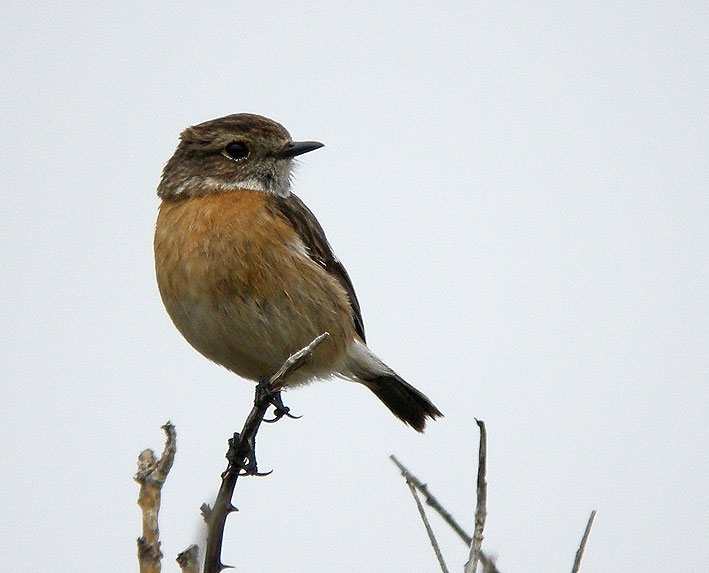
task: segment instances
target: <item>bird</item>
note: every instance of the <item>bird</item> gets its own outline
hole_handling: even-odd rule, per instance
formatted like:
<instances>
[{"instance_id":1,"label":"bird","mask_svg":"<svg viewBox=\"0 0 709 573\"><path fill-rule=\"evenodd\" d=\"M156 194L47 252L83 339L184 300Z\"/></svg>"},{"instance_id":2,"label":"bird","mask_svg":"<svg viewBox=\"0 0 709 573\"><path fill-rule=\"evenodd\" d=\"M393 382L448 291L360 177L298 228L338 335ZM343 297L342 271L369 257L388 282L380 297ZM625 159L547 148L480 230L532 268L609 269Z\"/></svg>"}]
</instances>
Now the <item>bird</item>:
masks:
<instances>
[{"instance_id":1,"label":"bird","mask_svg":"<svg viewBox=\"0 0 709 573\"><path fill-rule=\"evenodd\" d=\"M350 277L332 249L318 220L306 205L290 190L295 157L323 147L318 141L295 141L281 124L260 115L239 113L200 123L183 130L173 156L165 164L157 190L160 201L154 237L155 268L158 287L164 306L177 329L200 354L247 380L258 381L275 373L289 356L326 331L330 336L316 349L310 361L287 378L286 389L318 379L337 377L361 383L375 394L394 415L420 433L428 421L443 415L423 393L411 386L367 347L360 305Z\"/></svg>"}]
</instances>

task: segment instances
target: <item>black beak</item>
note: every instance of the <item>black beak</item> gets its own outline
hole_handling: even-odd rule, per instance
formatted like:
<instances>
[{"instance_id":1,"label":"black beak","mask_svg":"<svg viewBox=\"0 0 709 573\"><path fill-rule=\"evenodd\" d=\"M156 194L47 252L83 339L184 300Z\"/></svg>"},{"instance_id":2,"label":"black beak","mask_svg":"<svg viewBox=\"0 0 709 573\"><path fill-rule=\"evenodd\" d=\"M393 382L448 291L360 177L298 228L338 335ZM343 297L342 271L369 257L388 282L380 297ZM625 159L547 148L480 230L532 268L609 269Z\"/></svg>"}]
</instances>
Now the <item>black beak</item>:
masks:
<instances>
[{"instance_id":1,"label":"black beak","mask_svg":"<svg viewBox=\"0 0 709 573\"><path fill-rule=\"evenodd\" d=\"M302 142L291 142L277 152L273 153L273 157L281 159L291 158L314 150L323 147L325 144L314 141L304 141Z\"/></svg>"}]
</instances>

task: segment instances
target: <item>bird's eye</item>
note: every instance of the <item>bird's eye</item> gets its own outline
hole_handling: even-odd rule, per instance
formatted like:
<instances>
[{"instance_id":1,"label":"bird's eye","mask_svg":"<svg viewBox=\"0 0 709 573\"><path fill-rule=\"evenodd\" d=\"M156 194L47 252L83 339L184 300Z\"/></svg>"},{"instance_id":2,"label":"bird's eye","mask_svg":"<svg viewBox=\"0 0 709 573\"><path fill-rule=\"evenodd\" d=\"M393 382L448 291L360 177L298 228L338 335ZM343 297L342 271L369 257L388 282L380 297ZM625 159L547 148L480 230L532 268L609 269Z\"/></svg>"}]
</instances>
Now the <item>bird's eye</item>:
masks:
<instances>
[{"instance_id":1,"label":"bird's eye","mask_svg":"<svg viewBox=\"0 0 709 573\"><path fill-rule=\"evenodd\" d=\"M224 149L224 154L231 159L235 160L239 160L243 159L247 157L249 153L249 149L243 143L239 142L230 142Z\"/></svg>"}]
</instances>

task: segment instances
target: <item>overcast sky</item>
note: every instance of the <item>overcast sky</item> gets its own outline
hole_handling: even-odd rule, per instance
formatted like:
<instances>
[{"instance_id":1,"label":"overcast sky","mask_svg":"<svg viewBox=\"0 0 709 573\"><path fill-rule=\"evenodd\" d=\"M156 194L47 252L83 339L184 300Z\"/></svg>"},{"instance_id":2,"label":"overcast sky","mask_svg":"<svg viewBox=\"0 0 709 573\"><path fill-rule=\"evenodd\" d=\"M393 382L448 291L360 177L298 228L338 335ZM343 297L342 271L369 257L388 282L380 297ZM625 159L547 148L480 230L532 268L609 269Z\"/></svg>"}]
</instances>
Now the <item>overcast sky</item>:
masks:
<instances>
[{"instance_id":1,"label":"overcast sky","mask_svg":"<svg viewBox=\"0 0 709 573\"><path fill-rule=\"evenodd\" d=\"M477 436L474 416L488 423L488 520L484 545L504 573L569 571L590 510L598 510L581 571L704 571L709 560L709 486L707 364L708 9L706 2L554 3L313 3L302 1L278 5L230 3L6 3L2 25L0 132L2 301L0 422L2 571L136 571L135 538L141 533L134 462L142 448L162 448L161 424L171 419L178 431L178 457L163 493L161 521L165 571L177 571L173 558L201 535L198 507L216 493L228 436L240 427L250 407L254 387L200 356L181 338L164 311L153 279L152 240L158 179L183 127L234 112L260 113L284 124L295 138L321 140L327 147L302 157L293 190L314 210L356 285L372 350L433 400L447 416L420 436L399 422L363 387L342 381L319 383L285 394L286 403L303 418L266 426L259 434L259 466L273 475L239 481L224 541L224 561L243 571L436 571L437 565L409 492L387 455L395 453L469 530L473 529ZM468 551L439 519L431 517L451 571L461 571Z\"/></svg>"}]
</instances>

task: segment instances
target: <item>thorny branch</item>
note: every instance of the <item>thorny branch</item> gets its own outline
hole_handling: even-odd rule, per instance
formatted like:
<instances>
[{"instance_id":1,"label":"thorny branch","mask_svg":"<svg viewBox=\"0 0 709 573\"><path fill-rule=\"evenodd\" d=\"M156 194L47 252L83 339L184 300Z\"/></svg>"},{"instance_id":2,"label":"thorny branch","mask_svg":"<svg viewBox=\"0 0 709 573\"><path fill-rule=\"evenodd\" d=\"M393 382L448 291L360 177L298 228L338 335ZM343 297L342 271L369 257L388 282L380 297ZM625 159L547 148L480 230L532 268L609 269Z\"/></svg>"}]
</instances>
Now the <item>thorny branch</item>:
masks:
<instances>
[{"instance_id":1,"label":"thorny branch","mask_svg":"<svg viewBox=\"0 0 709 573\"><path fill-rule=\"evenodd\" d=\"M227 453L228 465L222 476L222 483L213 508L203 505L202 512L208 525L204 567L204 573L218 573L227 567L221 561L221 556L224 528L227 516L236 510L232 503L233 494L237 480L240 475L265 475L257 472L254 449L256 435L270 405L276 405L276 420L287 414L287 409L279 403L277 393L283 386L289 375L307 362L311 357L313 352L330 334L323 333L312 341L309 345L289 357L278 372L257 385L253 407L246 420L240 433L236 433L229 441L229 449Z\"/></svg>"}]
</instances>

